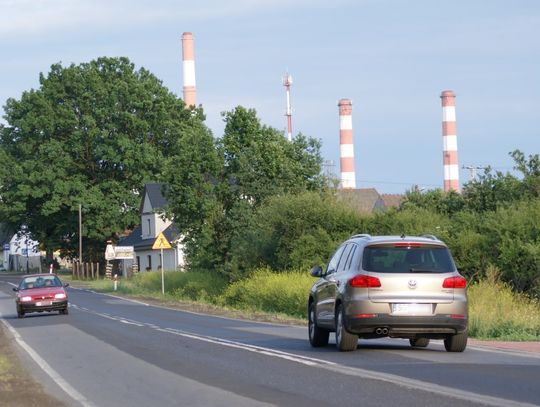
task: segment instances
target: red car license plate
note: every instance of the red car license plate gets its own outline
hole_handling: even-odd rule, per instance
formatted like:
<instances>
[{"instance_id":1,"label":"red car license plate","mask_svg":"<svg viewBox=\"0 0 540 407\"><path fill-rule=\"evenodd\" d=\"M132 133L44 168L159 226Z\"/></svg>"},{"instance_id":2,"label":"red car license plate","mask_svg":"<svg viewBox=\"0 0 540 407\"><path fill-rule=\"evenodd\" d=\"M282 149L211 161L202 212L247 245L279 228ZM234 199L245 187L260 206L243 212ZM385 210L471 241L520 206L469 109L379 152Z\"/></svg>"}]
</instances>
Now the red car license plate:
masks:
<instances>
[{"instance_id":1,"label":"red car license plate","mask_svg":"<svg viewBox=\"0 0 540 407\"><path fill-rule=\"evenodd\" d=\"M52 303L52 301L40 301L42 302L38 302L37 301L36 306L50 306Z\"/></svg>"}]
</instances>

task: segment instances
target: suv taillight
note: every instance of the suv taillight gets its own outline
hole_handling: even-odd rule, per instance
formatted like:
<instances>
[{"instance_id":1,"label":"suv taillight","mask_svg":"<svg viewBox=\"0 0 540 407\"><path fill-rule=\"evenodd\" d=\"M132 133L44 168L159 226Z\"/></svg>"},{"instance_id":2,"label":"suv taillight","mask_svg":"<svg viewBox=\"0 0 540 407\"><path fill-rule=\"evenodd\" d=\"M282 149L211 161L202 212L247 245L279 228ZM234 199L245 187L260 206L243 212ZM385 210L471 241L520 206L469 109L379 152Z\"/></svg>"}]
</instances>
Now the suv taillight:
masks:
<instances>
[{"instance_id":1,"label":"suv taillight","mask_svg":"<svg viewBox=\"0 0 540 407\"><path fill-rule=\"evenodd\" d=\"M452 277L446 278L443 282L443 288L466 288L467 283L465 278L461 276L454 276L456 277Z\"/></svg>"},{"instance_id":2,"label":"suv taillight","mask_svg":"<svg viewBox=\"0 0 540 407\"><path fill-rule=\"evenodd\" d=\"M381 284L379 279L375 277L364 275L358 275L349 280L349 284L351 287L360 288L364 288L381 287Z\"/></svg>"}]
</instances>

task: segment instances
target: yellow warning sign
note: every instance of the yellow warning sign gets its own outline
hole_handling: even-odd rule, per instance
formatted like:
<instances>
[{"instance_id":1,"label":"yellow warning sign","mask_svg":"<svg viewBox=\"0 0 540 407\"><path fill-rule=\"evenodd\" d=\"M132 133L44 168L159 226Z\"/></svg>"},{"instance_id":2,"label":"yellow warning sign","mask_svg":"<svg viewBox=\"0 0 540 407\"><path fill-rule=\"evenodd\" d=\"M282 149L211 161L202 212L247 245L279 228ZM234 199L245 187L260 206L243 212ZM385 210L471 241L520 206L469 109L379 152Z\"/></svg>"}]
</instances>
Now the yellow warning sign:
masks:
<instances>
[{"instance_id":1,"label":"yellow warning sign","mask_svg":"<svg viewBox=\"0 0 540 407\"><path fill-rule=\"evenodd\" d=\"M167 240L163 234L164 233L160 233L157 237L152 247L152 249L156 250L157 249L171 249L172 247L168 240Z\"/></svg>"}]
</instances>

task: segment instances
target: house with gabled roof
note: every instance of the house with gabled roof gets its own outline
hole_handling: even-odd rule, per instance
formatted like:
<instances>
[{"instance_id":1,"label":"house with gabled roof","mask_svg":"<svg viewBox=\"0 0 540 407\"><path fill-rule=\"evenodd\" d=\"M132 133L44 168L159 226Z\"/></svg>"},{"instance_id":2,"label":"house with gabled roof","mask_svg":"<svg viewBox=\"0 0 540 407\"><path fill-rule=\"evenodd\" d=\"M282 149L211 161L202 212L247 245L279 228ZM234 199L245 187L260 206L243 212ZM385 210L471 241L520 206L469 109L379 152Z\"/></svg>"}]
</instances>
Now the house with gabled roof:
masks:
<instances>
[{"instance_id":1,"label":"house with gabled roof","mask_svg":"<svg viewBox=\"0 0 540 407\"><path fill-rule=\"evenodd\" d=\"M15 232L5 224L0 224L0 242L1 246L0 255L0 269L23 272L34 272L41 271L41 253L39 249L39 242L31 238L30 234L23 229Z\"/></svg>"},{"instance_id":2,"label":"house with gabled roof","mask_svg":"<svg viewBox=\"0 0 540 407\"><path fill-rule=\"evenodd\" d=\"M172 221L164 216L167 205L167 201L162 192L163 184L157 183L149 183L144 186L140 207L141 223L127 236L121 239L118 244L120 246L134 246L134 251L135 261L140 271L156 271L163 265L163 270L176 270L185 266L184 253L184 248L181 242L181 237L179 232ZM162 233L172 247L171 249L163 249L163 259L161 259L161 251L152 249L156 238ZM130 263L125 265L129 267Z\"/></svg>"},{"instance_id":3,"label":"house with gabled roof","mask_svg":"<svg viewBox=\"0 0 540 407\"><path fill-rule=\"evenodd\" d=\"M382 194L381 196L384 202L384 206L387 208L399 208L401 204L405 199L405 195L401 194Z\"/></svg>"},{"instance_id":4,"label":"house with gabled roof","mask_svg":"<svg viewBox=\"0 0 540 407\"><path fill-rule=\"evenodd\" d=\"M338 201L342 202L360 213L368 213L381 212L385 210L384 202L380 195L375 188L359 188L357 189L344 189L338 190L337 195Z\"/></svg>"},{"instance_id":5,"label":"house with gabled roof","mask_svg":"<svg viewBox=\"0 0 540 407\"><path fill-rule=\"evenodd\" d=\"M359 188L355 189L341 189L337 191L337 197L338 201L342 202L356 211L362 213L379 213L394 207L398 207L404 199L404 196L399 194L381 194L374 188Z\"/></svg>"}]
</instances>

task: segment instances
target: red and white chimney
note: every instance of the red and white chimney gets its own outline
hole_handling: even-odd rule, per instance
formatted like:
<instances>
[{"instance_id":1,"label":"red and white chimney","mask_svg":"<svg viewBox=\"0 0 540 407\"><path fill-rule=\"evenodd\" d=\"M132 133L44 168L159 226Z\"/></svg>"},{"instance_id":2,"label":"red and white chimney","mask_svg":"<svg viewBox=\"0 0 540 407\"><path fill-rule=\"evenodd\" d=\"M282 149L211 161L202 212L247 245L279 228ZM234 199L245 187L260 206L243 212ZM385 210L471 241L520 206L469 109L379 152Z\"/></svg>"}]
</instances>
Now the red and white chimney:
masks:
<instances>
[{"instance_id":1,"label":"red and white chimney","mask_svg":"<svg viewBox=\"0 0 540 407\"><path fill-rule=\"evenodd\" d=\"M354 157L353 132L352 131L352 102L348 99L341 99L338 104L339 108L340 126L340 157L341 179L341 188L346 189L356 189L356 183Z\"/></svg>"},{"instance_id":2,"label":"red and white chimney","mask_svg":"<svg viewBox=\"0 0 540 407\"><path fill-rule=\"evenodd\" d=\"M455 95L450 89L442 92L441 96L443 113L443 120L442 124L443 136L443 154L444 176L444 191L447 192L453 190L460 193L459 180L459 175L458 154L456 128Z\"/></svg>"},{"instance_id":3,"label":"red and white chimney","mask_svg":"<svg viewBox=\"0 0 540 407\"><path fill-rule=\"evenodd\" d=\"M183 97L186 107L196 106L196 91L195 70L195 66L193 42L193 36L191 32L184 32L182 35L182 46L183 68Z\"/></svg>"}]
</instances>

